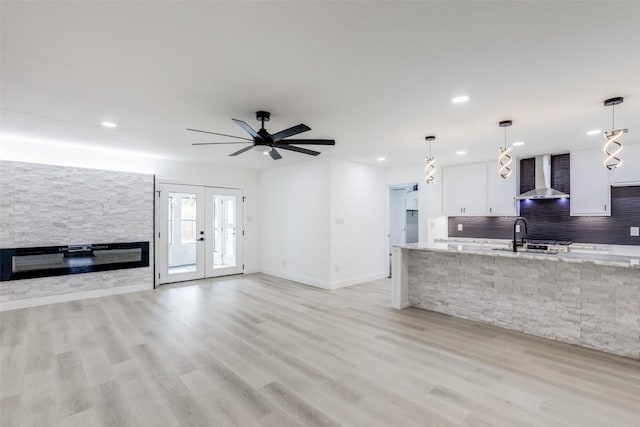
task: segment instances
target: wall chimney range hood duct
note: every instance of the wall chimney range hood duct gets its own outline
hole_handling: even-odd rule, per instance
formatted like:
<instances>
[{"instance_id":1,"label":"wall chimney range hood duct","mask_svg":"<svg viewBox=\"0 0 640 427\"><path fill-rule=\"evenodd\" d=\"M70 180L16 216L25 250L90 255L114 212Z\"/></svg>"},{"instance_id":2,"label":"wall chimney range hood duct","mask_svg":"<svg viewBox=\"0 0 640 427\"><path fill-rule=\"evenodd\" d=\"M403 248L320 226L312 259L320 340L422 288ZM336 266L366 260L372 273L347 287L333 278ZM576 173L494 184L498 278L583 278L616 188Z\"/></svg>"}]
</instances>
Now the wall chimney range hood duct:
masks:
<instances>
[{"instance_id":1,"label":"wall chimney range hood duct","mask_svg":"<svg viewBox=\"0 0 640 427\"><path fill-rule=\"evenodd\" d=\"M570 198L569 194L564 193L555 189L551 188L551 168L550 155L541 155L535 157L535 189L523 193L516 197L517 200L543 199L547 199Z\"/></svg>"}]
</instances>

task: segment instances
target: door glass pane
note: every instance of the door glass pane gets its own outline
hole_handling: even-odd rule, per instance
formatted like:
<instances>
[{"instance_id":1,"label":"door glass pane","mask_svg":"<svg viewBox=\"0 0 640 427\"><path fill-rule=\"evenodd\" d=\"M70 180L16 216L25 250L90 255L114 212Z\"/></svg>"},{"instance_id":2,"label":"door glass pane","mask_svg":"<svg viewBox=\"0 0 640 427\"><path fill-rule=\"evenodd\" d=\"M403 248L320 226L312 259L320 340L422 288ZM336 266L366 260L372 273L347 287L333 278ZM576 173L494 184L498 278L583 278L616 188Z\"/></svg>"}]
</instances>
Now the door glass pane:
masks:
<instances>
[{"instance_id":1,"label":"door glass pane","mask_svg":"<svg viewBox=\"0 0 640 427\"><path fill-rule=\"evenodd\" d=\"M235 266L235 233L236 229L235 224L235 202L234 198L229 198L226 200L225 213L225 243L223 261L227 266Z\"/></svg>"},{"instance_id":2,"label":"door glass pane","mask_svg":"<svg viewBox=\"0 0 640 427\"><path fill-rule=\"evenodd\" d=\"M192 272L196 271L196 217L197 195L192 193L183 193L169 192L168 197L168 231L170 234L167 240L168 244L168 270L169 274Z\"/></svg>"},{"instance_id":3,"label":"door glass pane","mask_svg":"<svg viewBox=\"0 0 640 427\"><path fill-rule=\"evenodd\" d=\"M213 199L214 213L213 217L214 237L214 243L213 264L214 268L236 267L236 230L235 223L236 205L234 196L227 196L215 195Z\"/></svg>"}]
</instances>

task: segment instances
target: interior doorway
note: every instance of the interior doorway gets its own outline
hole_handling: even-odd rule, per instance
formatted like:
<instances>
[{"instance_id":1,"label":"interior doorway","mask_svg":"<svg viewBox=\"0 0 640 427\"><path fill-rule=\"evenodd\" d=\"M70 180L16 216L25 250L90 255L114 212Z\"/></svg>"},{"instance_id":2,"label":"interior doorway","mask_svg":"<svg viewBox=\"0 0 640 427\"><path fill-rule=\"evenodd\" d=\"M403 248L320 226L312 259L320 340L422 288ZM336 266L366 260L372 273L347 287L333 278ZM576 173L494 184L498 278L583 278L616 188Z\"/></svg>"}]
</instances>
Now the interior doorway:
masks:
<instances>
[{"instance_id":1,"label":"interior doorway","mask_svg":"<svg viewBox=\"0 0 640 427\"><path fill-rule=\"evenodd\" d=\"M244 268L243 261L243 190L198 186L160 183L157 190L156 205L156 281L160 284L242 273Z\"/></svg>"},{"instance_id":2,"label":"interior doorway","mask_svg":"<svg viewBox=\"0 0 640 427\"><path fill-rule=\"evenodd\" d=\"M410 183L406 184L394 185L389 187L389 241L388 245L389 261L389 277L392 277L391 264L391 249L394 245L410 243L417 243L419 238L418 233L419 228L418 187L418 183Z\"/></svg>"}]
</instances>

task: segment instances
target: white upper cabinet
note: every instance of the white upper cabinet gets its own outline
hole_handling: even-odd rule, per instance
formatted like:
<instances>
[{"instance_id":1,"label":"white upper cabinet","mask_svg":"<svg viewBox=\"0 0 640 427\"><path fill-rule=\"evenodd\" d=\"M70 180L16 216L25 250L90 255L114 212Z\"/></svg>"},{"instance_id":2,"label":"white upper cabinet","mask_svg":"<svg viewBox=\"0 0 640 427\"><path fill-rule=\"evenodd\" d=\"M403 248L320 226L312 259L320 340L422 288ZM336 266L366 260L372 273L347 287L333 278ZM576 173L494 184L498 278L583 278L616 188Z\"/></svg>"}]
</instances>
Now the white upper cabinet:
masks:
<instances>
[{"instance_id":1,"label":"white upper cabinet","mask_svg":"<svg viewBox=\"0 0 640 427\"><path fill-rule=\"evenodd\" d=\"M486 215L487 209L487 178L486 180L487 167L486 163L476 163L472 164L460 165L445 167L442 169L443 193L443 207L444 215L453 216Z\"/></svg>"},{"instance_id":2,"label":"white upper cabinet","mask_svg":"<svg viewBox=\"0 0 640 427\"><path fill-rule=\"evenodd\" d=\"M487 164L487 215L496 216L512 216L517 215L517 202L515 199L518 181L516 172L512 173L508 178L504 179L499 175L497 163L493 162Z\"/></svg>"},{"instance_id":3,"label":"white upper cabinet","mask_svg":"<svg viewBox=\"0 0 640 427\"><path fill-rule=\"evenodd\" d=\"M611 195L610 189L612 174L603 164L604 156L602 149L597 148L570 152L570 181L571 187L570 196L570 210L572 216L607 216L611 215L611 209L610 205Z\"/></svg>"},{"instance_id":4,"label":"white upper cabinet","mask_svg":"<svg viewBox=\"0 0 640 427\"><path fill-rule=\"evenodd\" d=\"M622 159L623 163L620 168L616 168L613 172L614 179L613 177L614 184L640 184L640 147L639 143L634 145L624 145L619 157ZM600 151L602 157L601 164L604 160L604 155L601 149Z\"/></svg>"}]
</instances>

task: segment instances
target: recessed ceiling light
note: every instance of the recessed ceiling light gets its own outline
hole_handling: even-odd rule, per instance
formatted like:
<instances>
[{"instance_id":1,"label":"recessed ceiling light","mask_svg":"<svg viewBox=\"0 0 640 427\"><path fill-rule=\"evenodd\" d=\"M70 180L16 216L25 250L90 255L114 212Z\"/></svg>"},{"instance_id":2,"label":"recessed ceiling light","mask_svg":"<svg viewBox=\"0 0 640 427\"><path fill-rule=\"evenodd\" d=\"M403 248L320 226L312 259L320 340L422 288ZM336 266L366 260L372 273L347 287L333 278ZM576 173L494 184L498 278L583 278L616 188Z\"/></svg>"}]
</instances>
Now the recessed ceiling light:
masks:
<instances>
[{"instance_id":1,"label":"recessed ceiling light","mask_svg":"<svg viewBox=\"0 0 640 427\"><path fill-rule=\"evenodd\" d=\"M117 124L113 122L104 121L100 123L103 127L112 128L116 128L117 126Z\"/></svg>"},{"instance_id":2,"label":"recessed ceiling light","mask_svg":"<svg viewBox=\"0 0 640 427\"><path fill-rule=\"evenodd\" d=\"M469 96L463 95L462 96L458 96L453 98L452 101L454 103L463 103L468 101L469 100Z\"/></svg>"},{"instance_id":3,"label":"recessed ceiling light","mask_svg":"<svg viewBox=\"0 0 640 427\"><path fill-rule=\"evenodd\" d=\"M457 153L455 154L460 155L465 155L467 152L464 150L459 150L455 152Z\"/></svg>"},{"instance_id":4,"label":"recessed ceiling light","mask_svg":"<svg viewBox=\"0 0 640 427\"><path fill-rule=\"evenodd\" d=\"M382 162L386 160L386 158L384 157L377 157L377 159L375 159L379 162Z\"/></svg>"},{"instance_id":5,"label":"recessed ceiling light","mask_svg":"<svg viewBox=\"0 0 640 427\"><path fill-rule=\"evenodd\" d=\"M525 142L523 141L517 141L512 144L514 146L521 146L525 144Z\"/></svg>"},{"instance_id":6,"label":"recessed ceiling light","mask_svg":"<svg viewBox=\"0 0 640 427\"><path fill-rule=\"evenodd\" d=\"M600 134L603 132L600 130L590 130L585 133L588 135L593 135Z\"/></svg>"}]
</instances>

